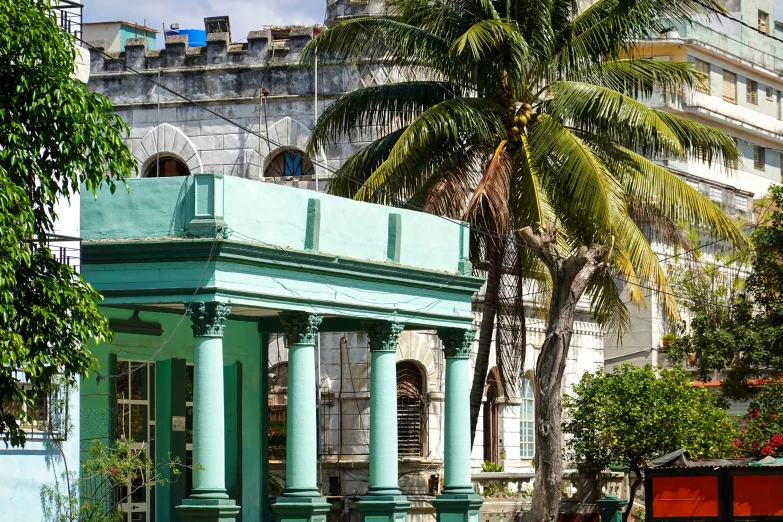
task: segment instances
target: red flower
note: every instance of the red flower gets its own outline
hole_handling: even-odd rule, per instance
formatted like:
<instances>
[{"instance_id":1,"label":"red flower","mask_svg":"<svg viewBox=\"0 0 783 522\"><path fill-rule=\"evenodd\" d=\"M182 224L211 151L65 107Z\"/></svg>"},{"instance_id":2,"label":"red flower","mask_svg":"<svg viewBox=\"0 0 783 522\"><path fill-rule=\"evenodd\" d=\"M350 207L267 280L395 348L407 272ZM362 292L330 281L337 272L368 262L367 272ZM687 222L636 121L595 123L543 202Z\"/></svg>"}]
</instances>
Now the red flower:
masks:
<instances>
[{"instance_id":1,"label":"red flower","mask_svg":"<svg viewBox=\"0 0 783 522\"><path fill-rule=\"evenodd\" d=\"M761 450L760 455L763 456L768 456L772 454L773 452L772 448L770 446L766 446Z\"/></svg>"},{"instance_id":2,"label":"red flower","mask_svg":"<svg viewBox=\"0 0 783 522\"><path fill-rule=\"evenodd\" d=\"M735 448L739 448L741 444L741 443L740 439L734 439L734 440L732 443Z\"/></svg>"},{"instance_id":3,"label":"red flower","mask_svg":"<svg viewBox=\"0 0 783 522\"><path fill-rule=\"evenodd\" d=\"M754 419L758 418L759 414L759 410L757 408L753 408L755 409L750 410L749 415Z\"/></svg>"},{"instance_id":4,"label":"red flower","mask_svg":"<svg viewBox=\"0 0 783 522\"><path fill-rule=\"evenodd\" d=\"M774 447L778 447L783 445L783 434L777 434L773 435L769 443L770 446Z\"/></svg>"},{"instance_id":5,"label":"red flower","mask_svg":"<svg viewBox=\"0 0 783 522\"><path fill-rule=\"evenodd\" d=\"M743 431L745 431L747 427L748 426L742 425L744 426L740 426L740 430Z\"/></svg>"},{"instance_id":6,"label":"red flower","mask_svg":"<svg viewBox=\"0 0 783 522\"><path fill-rule=\"evenodd\" d=\"M778 414L770 414L769 417L770 420L776 420L778 418Z\"/></svg>"},{"instance_id":7,"label":"red flower","mask_svg":"<svg viewBox=\"0 0 783 522\"><path fill-rule=\"evenodd\" d=\"M758 447L758 443L753 443L752 446L753 449L757 449Z\"/></svg>"}]
</instances>

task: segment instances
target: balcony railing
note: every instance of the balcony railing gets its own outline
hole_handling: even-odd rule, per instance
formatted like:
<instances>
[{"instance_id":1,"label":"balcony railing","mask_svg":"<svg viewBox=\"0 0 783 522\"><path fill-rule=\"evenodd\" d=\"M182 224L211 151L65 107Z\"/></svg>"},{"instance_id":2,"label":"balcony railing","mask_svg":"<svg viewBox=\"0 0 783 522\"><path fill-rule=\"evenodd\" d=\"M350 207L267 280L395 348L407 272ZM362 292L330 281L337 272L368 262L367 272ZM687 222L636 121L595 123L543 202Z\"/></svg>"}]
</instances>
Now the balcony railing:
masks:
<instances>
[{"instance_id":1,"label":"balcony railing","mask_svg":"<svg viewBox=\"0 0 783 522\"><path fill-rule=\"evenodd\" d=\"M52 16L61 28L66 32L72 35L79 41L82 37L82 28L83 4L78 3L70 0L57 0L52 7Z\"/></svg>"},{"instance_id":2,"label":"balcony railing","mask_svg":"<svg viewBox=\"0 0 783 522\"><path fill-rule=\"evenodd\" d=\"M777 42L763 35L741 26L735 21L721 18L719 22L704 21L704 23L696 21L689 23L682 20L672 20L672 31L661 36L661 39L675 39L691 41L727 54L747 63L761 67L779 73L783 73L783 43Z\"/></svg>"},{"instance_id":3,"label":"balcony railing","mask_svg":"<svg viewBox=\"0 0 783 522\"><path fill-rule=\"evenodd\" d=\"M51 250L52 254L57 261L72 267L76 272L80 272L81 266L81 238L61 235L51 235L47 237L46 246ZM33 252L39 244L38 240L31 240Z\"/></svg>"}]
</instances>

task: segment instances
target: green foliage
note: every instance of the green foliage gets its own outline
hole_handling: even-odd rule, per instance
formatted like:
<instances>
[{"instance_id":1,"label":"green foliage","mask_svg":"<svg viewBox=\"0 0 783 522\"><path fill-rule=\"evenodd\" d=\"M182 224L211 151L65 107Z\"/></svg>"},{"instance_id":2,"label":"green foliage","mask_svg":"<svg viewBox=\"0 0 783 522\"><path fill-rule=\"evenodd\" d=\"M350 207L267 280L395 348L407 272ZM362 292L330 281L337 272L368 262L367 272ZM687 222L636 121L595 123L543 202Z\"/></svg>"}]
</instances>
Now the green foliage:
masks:
<instances>
[{"instance_id":1,"label":"green foliage","mask_svg":"<svg viewBox=\"0 0 783 522\"><path fill-rule=\"evenodd\" d=\"M723 457L733 454L732 440L736 437L733 424L726 412L706 389L693 386L687 374L681 369L655 371L651 366L641 367L625 364L606 374L602 369L593 374L587 373L573 389L573 395L565 397L564 404L567 420L564 425L564 432L569 435L568 447L580 469L591 472L599 472L616 463L624 463L637 470L651 459L681 448L686 449L693 458Z\"/></svg>"},{"instance_id":2,"label":"green foliage","mask_svg":"<svg viewBox=\"0 0 783 522\"><path fill-rule=\"evenodd\" d=\"M381 60L413 69L416 80L369 87L345 95L327 108L317 122L308 147L313 152L359 130L379 129L376 141L349 159L330 180L328 190L339 195L398 206L409 206L468 220L472 224L504 238L537 222L558 227L559 248L564 256L584 245L614 243L611 268L623 278L662 291L664 309L673 320L680 316L668 278L639 228L653 221L679 233L683 222L715 233L743 249L748 244L739 227L709 200L649 158L679 158L735 166L739 153L732 139L724 133L636 101L635 97L661 92L671 95L691 89L705 78L689 64L626 57L637 38L655 37L668 26L667 17L711 16L701 0L657 0L642 3L601 0L580 12L575 2L452 0L390 0L383 16L352 19L334 24L308 44L301 57L305 63L351 63L361 60ZM628 326L628 315L616 285L601 281L591 285L595 316L611 330L621 331ZM546 288L549 274L535 258L525 270ZM640 286L629 286L631 303L642 304L644 299ZM473 266L487 266L479 251L473 253ZM720 10L720 2L709 0L708 5Z\"/></svg>"},{"instance_id":3,"label":"green foliage","mask_svg":"<svg viewBox=\"0 0 783 522\"><path fill-rule=\"evenodd\" d=\"M34 397L23 394L16 383L14 372L21 371L37 393L47 393L53 376L60 371L70 383L91 368L94 361L84 346L89 339L103 341L110 337L109 327L97 307L99 296L72 268L57 264L45 246L54 232L58 201L66 201L81 188L94 192L104 182L114 189L115 183L135 170L135 162L123 140L128 128L114 112L107 98L89 93L85 85L73 77L76 52L75 40L59 28L51 15L48 0L16 0L0 2L0 75L4 80L0 86L0 435L13 445L24 445L25 436L16 423L24 403L31 403Z\"/></svg>"},{"instance_id":4,"label":"green foliage","mask_svg":"<svg viewBox=\"0 0 783 522\"><path fill-rule=\"evenodd\" d=\"M748 412L739 423L739 436L735 439L734 444L740 456L751 457L749 456L761 457L770 456L779 457L783 456L783 379L777 378L756 387L756 393L750 404Z\"/></svg>"},{"instance_id":5,"label":"green foliage","mask_svg":"<svg viewBox=\"0 0 783 522\"><path fill-rule=\"evenodd\" d=\"M688 332L673 342L670 357L677 362L684 360L689 353L696 354L700 379L707 381L714 372L724 372L725 379L721 385L724 393L729 398L742 399L753 395L758 388L749 385L749 381L766 378L772 373L783 371L783 302L780 296L783 281L783 188L779 186L771 187L764 220L752 235L755 251L751 262L750 273L746 280L736 275L743 266L744 258L730 264L725 263L715 266L708 264L703 272L688 275L684 278L686 283L680 287L687 295L693 315Z\"/></svg>"},{"instance_id":6,"label":"green foliage","mask_svg":"<svg viewBox=\"0 0 783 522\"><path fill-rule=\"evenodd\" d=\"M481 466L482 468L482 472L503 472L504 468L501 464L494 462L488 461L484 461Z\"/></svg>"},{"instance_id":7,"label":"green foliage","mask_svg":"<svg viewBox=\"0 0 783 522\"><path fill-rule=\"evenodd\" d=\"M122 511L121 504L127 501L135 493L154 484L157 487L162 487L178 479L184 466L177 460L170 460L157 466L154 461L147 456L147 450L133 448L129 442L115 441L110 447L99 441L94 441L89 451L89 456L84 460L79 474L73 473L63 476L61 482L53 486L45 485L41 487L41 499L45 522L120 522L127 519L127 513ZM171 479L163 477L163 469L169 469Z\"/></svg>"}]
</instances>

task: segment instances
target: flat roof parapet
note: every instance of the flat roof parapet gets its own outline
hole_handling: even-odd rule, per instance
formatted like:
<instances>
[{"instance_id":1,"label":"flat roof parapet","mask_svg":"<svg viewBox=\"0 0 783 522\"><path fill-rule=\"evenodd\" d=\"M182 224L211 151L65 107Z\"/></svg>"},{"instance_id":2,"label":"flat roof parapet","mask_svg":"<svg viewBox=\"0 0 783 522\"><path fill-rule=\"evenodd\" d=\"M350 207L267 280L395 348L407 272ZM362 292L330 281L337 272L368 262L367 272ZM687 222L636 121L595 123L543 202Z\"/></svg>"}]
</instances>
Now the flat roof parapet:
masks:
<instances>
[{"instance_id":1,"label":"flat roof parapet","mask_svg":"<svg viewBox=\"0 0 783 522\"><path fill-rule=\"evenodd\" d=\"M292 25L288 26L267 26L260 30L250 31L247 37L247 43L231 41L230 32L211 33L207 35L206 47L189 47L188 35L165 36L165 49L147 50L146 38L131 38L126 41L126 51L113 57L124 61L130 67L137 69L179 68L230 65L228 64L259 65L290 64L295 63L304 46L324 29L322 25ZM91 54L91 72L124 72L124 67L106 58L102 53L107 47L106 41L88 42L93 48Z\"/></svg>"}]
</instances>

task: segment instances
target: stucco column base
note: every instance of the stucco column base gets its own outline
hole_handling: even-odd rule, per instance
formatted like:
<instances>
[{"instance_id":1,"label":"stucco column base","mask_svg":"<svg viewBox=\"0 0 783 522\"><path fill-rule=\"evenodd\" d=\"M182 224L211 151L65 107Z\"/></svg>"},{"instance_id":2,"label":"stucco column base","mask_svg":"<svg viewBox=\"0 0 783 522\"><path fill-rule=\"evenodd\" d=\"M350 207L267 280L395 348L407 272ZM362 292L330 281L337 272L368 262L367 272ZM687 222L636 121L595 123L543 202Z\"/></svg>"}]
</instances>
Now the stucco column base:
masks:
<instances>
[{"instance_id":1,"label":"stucco column base","mask_svg":"<svg viewBox=\"0 0 783 522\"><path fill-rule=\"evenodd\" d=\"M183 500L183 505L175 506L182 522L234 522L241 509L234 500L226 499L189 498Z\"/></svg>"},{"instance_id":2,"label":"stucco column base","mask_svg":"<svg viewBox=\"0 0 783 522\"><path fill-rule=\"evenodd\" d=\"M479 510L483 502L479 496L473 493L467 494L452 494L444 493L436 497L431 503L436 510L436 518L437 522L479 522Z\"/></svg>"},{"instance_id":3,"label":"stucco column base","mask_svg":"<svg viewBox=\"0 0 783 522\"><path fill-rule=\"evenodd\" d=\"M331 505L322 496L312 497L292 497L280 496L271 507L272 511L277 515L277 522L325 522L327 513L331 510Z\"/></svg>"},{"instance_id":4,"label":"stucco column base","mask_svg":"<svg viewBox=\"0 0 783 522\"><path fill-rule=\"evenodd\" d=\"M361 518L362 522L405 522L408 511L411 505L406 496L398 495L379 495L369 494L362 497L357 503L357 507L361 514Z\"/></svg>"}]
</instances>

